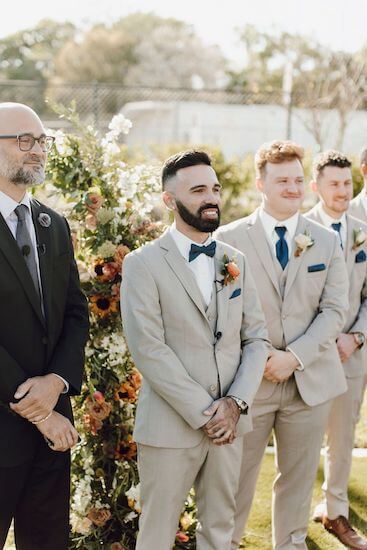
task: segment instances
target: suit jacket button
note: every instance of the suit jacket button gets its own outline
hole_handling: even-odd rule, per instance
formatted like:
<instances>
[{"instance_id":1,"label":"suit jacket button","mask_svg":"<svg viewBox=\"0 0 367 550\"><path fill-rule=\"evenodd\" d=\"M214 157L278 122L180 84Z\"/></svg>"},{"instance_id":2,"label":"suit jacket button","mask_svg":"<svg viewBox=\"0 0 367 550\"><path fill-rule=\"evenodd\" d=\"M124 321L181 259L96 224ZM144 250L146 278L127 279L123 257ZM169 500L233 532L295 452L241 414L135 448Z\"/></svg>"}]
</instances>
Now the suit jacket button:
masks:
<instances>
[{"instance_id":1,"label":"suit jacket button","mask_svg":"<svg viewBox=\"0 0 367 550\"><path fill-rule=\"evenodd\" d=\"M45 335L43 338L42 336L42 343L45 345L49 344L48 343L48 339Z\"/></svg>"},{"instance_id":2,"label":"suit jacket button","mask_svg":"<svg viewBox=\"0 0 367 550\"><path fill-rule=\"evenodd\" d=\"M215 392L217 388L217 386L213 384L210 386L210 391L213 392Z\"/></svg>"}]
</instances>

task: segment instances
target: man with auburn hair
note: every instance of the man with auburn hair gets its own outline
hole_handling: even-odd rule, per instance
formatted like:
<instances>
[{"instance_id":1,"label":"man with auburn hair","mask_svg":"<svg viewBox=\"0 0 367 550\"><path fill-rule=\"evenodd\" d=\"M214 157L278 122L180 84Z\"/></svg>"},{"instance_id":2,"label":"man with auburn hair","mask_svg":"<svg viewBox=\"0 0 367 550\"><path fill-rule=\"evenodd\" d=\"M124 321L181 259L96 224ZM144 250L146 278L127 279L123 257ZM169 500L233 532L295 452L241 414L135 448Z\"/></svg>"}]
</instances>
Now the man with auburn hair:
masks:
<instances>
[{"instance_id":1,"label":"man with auburn hair","mask_svg":"<svg viewBox=\"0 0 367 550\"><path fill-rule=\"evenodd\" d=\"M276 550L306 549L306 537L313 486L319 462L320 450L332 399L346 390L346 382L335 341L344 324L348 302L348 284L345 264L338 238L335 233L303 217L299 211L304 196L303 149L291 141L273 141L260 147L255 156L256 185L262 196L262 204L253 214L220 228L217 233L218 238L244 252L253 273L266 319L272 350L266 366L263 379L253 405L253 431L243 438L244 452L239 487L232 550L238 547L250 510L262 458L272 430L275 436L277 476L274 483L272 519L273 545Z\"/></svg>"},{"instance_id":2,"label":"man with auburn hair","mask_svg":"<svg viewBox=\"0 0 367 550\"><path fill-rule=\"evenodd\" d=\"M353 217L347 212L353 193L353 184L351 170L351 161L339 151L329 150L316 157L313 168L313 178L311 182L311 188L318 196L320 200L314 208L307 213L306 217L320 223L336 232L343 250L349 277L349 309L346 324L336 340L340 358L343 364L348 387L347 392L334 399L328 421L326 433L327 437L326 452L324 464L324 501L316 507L313 518L316 522L321 522L328 531L332 533L347 547L359 550L367 550L367 541L357 534L349 523L348 482L351 468L355 429L363 397L364 381L367 370L367 356L365 342L367 334L367 259L366 251L367 225Z\"/></svg>"},{"instance_id":3,"label":"man with auburn hair","mask_svg":"<svg viewBox=\"0 0 367 550\"><path fill-rule=\"evenodd\" d=\"M47 154L54 141L53 136L47 136L41 120L30 107L16 103L0 103L0 389L0 548L4 545L11 522L14 518L15 543L18 550L67 550L69 537L70 449L78 442L78 434L73 425L70 396L79 393L82 380L84 361L84 348L88 334L88 311L86 299L81 291L68 224L64 218L29 195L27 189L44 183Z\"/></svg>"},{"instance_id":4,"label":"man with auburn hair","mask_svg":"<svg viewBox=\"0 0 367 550\"><path fill-rule=\"evenodd\" d=\"M171 550L177 529L179 516L190 488L195 484L199 524L196 547L200 550L229 550L234 523L235 501L242 455L242 434L251 428L247 413L260 383L269 351L265 322L254 283L243 255L226 245L212 240L211 234L219 225L221 188L207 153L198 151L186 151L169 158L164 164L162 173L163 201L174 217L174 223L159 239L129 254L125 259L121 293L122 318L128 345L137 367L144 377L139 397L134 435L138 445L138 462L141 486L142 511L136 550Z\"/></svg>"}]
</instances>

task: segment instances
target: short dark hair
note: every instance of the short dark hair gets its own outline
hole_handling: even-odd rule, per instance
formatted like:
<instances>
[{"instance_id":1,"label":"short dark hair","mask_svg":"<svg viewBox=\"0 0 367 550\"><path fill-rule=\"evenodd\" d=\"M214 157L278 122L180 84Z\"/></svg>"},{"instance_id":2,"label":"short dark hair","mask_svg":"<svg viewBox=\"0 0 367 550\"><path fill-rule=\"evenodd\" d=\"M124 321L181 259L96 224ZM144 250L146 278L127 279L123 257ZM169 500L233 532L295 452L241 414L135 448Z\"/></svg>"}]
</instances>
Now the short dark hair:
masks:
<instances>
[{"instance_id":1,"label":"short dark hair","mask_svg":"<svg viewBox=\"0 0 367 550\"><path fill-rule=\"evenodd\" d=\"M168 180L175 176L178 170L192 166L200 165L204 164L205 165L211 166L211 160L209 156L206 152L202 151L192 150L185 150L187 151L180 152L170 157L165 161L162 169L162 173L161 177L163 190L165 190L166 185Z\"/></svg>"},{"instance_id":2,"label":"short dark hair","mask_svg":"<svg viewBox=\"0 0 367 550\"><path fill-rule=\"evenodd\" d=\"M336 150L328 150L317 155L313 163L313 176L315 180L319 177L324 169L328 166L335 166L341 168L350 168L352 165L351 161L342 153Z\"/></svg>"}]
</instances>

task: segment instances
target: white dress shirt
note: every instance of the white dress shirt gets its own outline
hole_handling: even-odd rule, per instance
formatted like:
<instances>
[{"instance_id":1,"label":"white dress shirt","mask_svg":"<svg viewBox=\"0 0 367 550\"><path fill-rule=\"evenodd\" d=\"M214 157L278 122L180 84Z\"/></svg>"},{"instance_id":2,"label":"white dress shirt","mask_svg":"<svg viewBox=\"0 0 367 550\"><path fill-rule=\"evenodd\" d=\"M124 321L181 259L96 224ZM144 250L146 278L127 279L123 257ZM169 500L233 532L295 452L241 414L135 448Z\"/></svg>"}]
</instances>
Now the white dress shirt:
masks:
<instances>
[{"instance_id":1,"label":"white dress shirt","mask_svg":"<svg viewBox=\"0 0 367 550\"><path fill-rule=\"evenodd\" d=\"M210 257L203 253L198 256L195 260L189 262L189 255L192 244L199 245L198 243L193 241L178 230L174 223L170 228L171 235L179 251L187 263L188 267L193 273L204 300L207 307L210 303L213 289L213 283L215 279L215 266L214 257ZM213 240L210 235L207 240L200 246L208 246Z\"/></svg>"},{"instance_id":2,"label":"white dress shirt","mask_svg":"<svg viewBox=\"0 0 367 550\"><path fill-rule=\"evenodd\" d=\"M331 229L335 231L332 227L332 224L341 223L340 233L337 232L341 242L344 251L346 246L347 240L347 222L345 213L338 219L333 218L328 214L324 210L321 205L320 211L320 215L322 222L324 226Z\"/></svg>"},{"instance_id":3,"label":"white dress shirt","mask_svg":"<svg viewBox=\"0 0 367 550\"><path fill-rule=\"evenodd\" d=\"M264 229L266 236L268 242L272 251L274 257L276 258L276 244L279 239L279 237L275 230L275 227L285 226L287 230L284 237L286 241L288 246L289 256L290 257L293 250L294 244L294 239L298 222L299 216L298 212L291 217L285 220L281 221L277 220L269 214L262 208L260 208L259 213L260 219Z\"/></svg>"},{"instance_id":4,"label":"white dress shirt","mask_svg":"<svg viewBox=\"0 0 367 550\"><path fill-rule=\"evenodd\" d=\"M16 234L18 218L15 212L16 207L22 204L26 205L27 207L25 218L26 226L30 236L32 246L34 251L40 292L42 302L43 302L42 287L40 272L39 260L37 243L36 234L31 214L31 205L29 196L26 192L23 198L19 203L6 194L0 191L0 212L8 226L15 240L16 238ZM52 373L64 382L65 387L62 393L67 393L69 390L69 385L67 381L55 373Z\"/></svg>"}]
</instances>

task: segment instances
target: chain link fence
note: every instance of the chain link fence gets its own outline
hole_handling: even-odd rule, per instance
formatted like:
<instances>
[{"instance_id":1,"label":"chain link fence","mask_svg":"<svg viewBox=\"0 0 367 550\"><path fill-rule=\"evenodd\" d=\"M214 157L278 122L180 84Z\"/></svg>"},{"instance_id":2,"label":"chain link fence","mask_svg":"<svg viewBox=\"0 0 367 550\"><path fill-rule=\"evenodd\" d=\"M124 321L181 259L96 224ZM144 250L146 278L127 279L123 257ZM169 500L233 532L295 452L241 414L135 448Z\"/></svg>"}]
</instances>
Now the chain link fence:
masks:
<instances>
[{"instance_id":1,"label":"chain link fence","mask_svg":"<svg viewBox=\"0 0 367 550\"><path fill-rule=\"evenodd\" d=\"M82 120L100 129L105 127L113 115L120 111L126 103L144 101L183 102L192 101L213 104L262 105L284 105L283 94L279 92L229 92L222 90L202 90L142 87L124 87L117 84L87 83L55 83L19 80L0 80L0 101L12 101L24 103L32 107L45 121L56 121L57 117L52 108L52 103L60 103L67 107L72 101L76 101L77 111Z\"/></svg>"}]
</instances>

